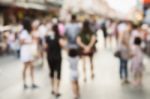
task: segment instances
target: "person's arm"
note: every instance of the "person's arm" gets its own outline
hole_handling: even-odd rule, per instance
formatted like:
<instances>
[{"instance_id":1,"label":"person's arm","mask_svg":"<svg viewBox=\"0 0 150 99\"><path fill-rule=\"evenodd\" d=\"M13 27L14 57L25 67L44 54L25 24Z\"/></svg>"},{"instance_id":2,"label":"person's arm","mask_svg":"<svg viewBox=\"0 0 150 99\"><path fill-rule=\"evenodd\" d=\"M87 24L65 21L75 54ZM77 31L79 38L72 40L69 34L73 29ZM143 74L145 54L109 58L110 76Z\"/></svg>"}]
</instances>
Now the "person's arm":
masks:
<instances>
[{"instance_id":1,"label":"person's arm","mask_svg":"<svg viewBox=\"0 0 150 99\"><path fill-rule=\"evenodd\" d=\"M129 54L130 56L128 57L133 58L135 56L136 52L134 49L136 48L130 48L130 53Z\"/></svg>"},{"instance_id":2,"label":"person's arm","mask_svg":"<svg viewBox=\"0 0 150 99\"><path fill-rule=\"evenodd\" d=\"M24 45L25 44L25 40L24 39L20 39L20 45Z\"/></svg>"},{"instance_id":3,"label":"person's arm","mask_svg":"<svg viewBox=\"0 0 150 99\"><path fill-rule=\"evenodd\" d=\"M26 38L21 38L19 41L21 45L28 44L32 44L32 42L28 42L24 39Z\"/></svg>"},{"instance_id":4,"label":"person's arm","mask_svg":"<svg viewBox=\"0 0 150 99\"><path fill-rule=\"evenodd\" d=\"M19 39L20 45L22 45L26 44L25 39L25 35L23 34L21 34Z\"/></svg>"},{"instance_id":5,"label":"person's arm","mask_svg":"<svg viewBox=\"0 0 150 99\"><path fill-rule=\"evenodd\" d=\"M44 49L47 50L48 46L48 38L49 37L45 36L44 45Z\"/></svg>"},{"instance_id":6,"label":"person's arm","mask_svg":"<svg viewBox=\"0 0 150 99\"><path fill-rule=\"evenodd\" d=\"M89 44L88 47L91 48L93 47L96 41L96 37L97 36L93 35Z\"/></svg>"},{"instance_id":7,"label":"person's arm","mask_svg":"<svg viewBox=\"0 0 150 99\"><path fill-rule=\"evenodd\" d=\"M59 41L60 46L63 48L65 48L67 45L67 39L63 38L60 38Z\"/></svg>"},{"instance_id":8,"label":"person's arm","mask_svg":"<svg viewBox=\"0 0 150 99\"><path fill-rule=\"evenodd\" d=\"M28 35L27 37L28 32L27 31L23 31L23 33L22 31L19 37L19 39L20 45L29 44L33 43L32 42L32 40L30 41L25 40L28 39Z\"/></svg>"},{"instance_id":9,"label":"person's arm","mask_svg":"<svg viewBox=\"0 0 150 99\"><path fill-rule=\"evenodd\" d=\"M77 39L77 43L81 48L85 49L86 45L82 43L81 39L78 35Z\"/></svg>"}]
</instances>

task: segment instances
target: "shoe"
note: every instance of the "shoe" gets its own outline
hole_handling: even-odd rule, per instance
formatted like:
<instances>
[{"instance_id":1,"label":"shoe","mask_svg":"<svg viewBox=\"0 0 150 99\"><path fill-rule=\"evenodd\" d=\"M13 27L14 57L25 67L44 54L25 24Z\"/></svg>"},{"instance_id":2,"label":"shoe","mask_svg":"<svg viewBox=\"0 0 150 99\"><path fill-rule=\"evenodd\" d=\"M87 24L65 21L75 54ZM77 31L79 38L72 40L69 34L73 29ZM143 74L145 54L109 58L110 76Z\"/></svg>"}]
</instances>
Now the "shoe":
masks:
<instances>
[{"instance_id":1,"label":"shoe","mask_svg":"<svg viewBox=\"0 0 150 99\"><path fill-rule=\"evenodd\" d=\"M95 75L93 73L91 76L92 81L95 77Z\"/></svg>"},{"instance_id":2,"label":"shoe","mask_svg":"<svg viewBox=\"0 0 150 99\"><path fill-rule=\"evenodd\" d=\"M131 83L127 80L124 80L122 83L122 85L126 85Z\"/></svg>"},{"instance_id":3,"label":"shoe","mask_svg":"<svg viewBox=\"0 0 150 99\"><path fill-rule=\"evenodd\" d=\"M56 98L58 98L62 95L60 93L56 93L58 94L55 94Z\"/></svg>"},{"instance_id":4,"label":"shoe","mask_svg":"<svg viewBox=\"0 0 150 99\"><path fill-rule=\"evenodd\" d=\"M87 81L87 79L85 77L84 80L85 84Z\"/></svg>"},{"instance_id":5,"label":"shoe","mask_svg":"<svg viewBox=\"0 0 150 99\"><path fill-rule=\"evenodd\" d=\"M125 84L129 84L130 82L127 80L124 81Z\"/></svg>"},{"instance_id":6,"label":"shoe","mask_svg":"<svg viewBox=\"0 0 150 99\"><path fill-rule=\"evenodd\" d=\"M80 99L80 96L77 96L73 99Z\"/></svg>"},{"instance_id":7,"label":"shoe","mask_svg":"<svg viewBox=\"0 0 150 99\"><path fill-rule=\"evenodd\" d=\"M50 93L53 95L55 95L55 92L53 91Z\"/></svg>"},{"instance_id":8,"label":"shoe","mask_svg":"<svg viewBox=\"0 0 150 99\"><path fill-rule=\"evenodd\" d=\"M34 89L38 88L38 86L34 84L33 83L31 88Z\"/></svg>"},{"instance_id":9,"label":"shoe","mask_svg":"<svg viewBox=\"0 0 150 99\"><path fill-rule=\"evenodd\" d=\"M24 86L24 90L28 89L28 87L25 83Z\"/></svg>"}]
</instances>

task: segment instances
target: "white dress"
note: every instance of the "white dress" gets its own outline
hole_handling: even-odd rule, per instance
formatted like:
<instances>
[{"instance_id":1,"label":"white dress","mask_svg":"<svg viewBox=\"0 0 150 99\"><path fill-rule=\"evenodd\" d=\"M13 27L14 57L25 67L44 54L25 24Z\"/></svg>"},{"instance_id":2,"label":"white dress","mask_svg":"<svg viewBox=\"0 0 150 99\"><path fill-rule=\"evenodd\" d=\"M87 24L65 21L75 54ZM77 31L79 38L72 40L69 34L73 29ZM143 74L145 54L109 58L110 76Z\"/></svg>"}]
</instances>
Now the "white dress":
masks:
<instances>
[{"instance_id":1,"label":"white dress","mask_svg":"<svg viewBox=\"0 0 150 99\"><path fill-rule=\"evenodd\" d=\"M132 52L134 56L131 60L131 69L133 73L133 74L138 73L142 73L143 69L144 71L143 58L143 53L141 49L142 48L140 48L137 46L133 46L132 51Z\"/></svg>"},{"instance_id":2,"label":"white dress","mask_svg":"<svg viewBox=\"0 0 150 99\"><path fill-rule=\"evenodd\" d=\"M20 51L21 61L24 62L28 62L33 60L32 49L32 44L25 44L21 45L21 53ZM29 43L33 42L32 41L32 38L28 32L29 31L23 30L20 35L20 40L24 40L24 42Z\"/></svg>"}]
</instances>

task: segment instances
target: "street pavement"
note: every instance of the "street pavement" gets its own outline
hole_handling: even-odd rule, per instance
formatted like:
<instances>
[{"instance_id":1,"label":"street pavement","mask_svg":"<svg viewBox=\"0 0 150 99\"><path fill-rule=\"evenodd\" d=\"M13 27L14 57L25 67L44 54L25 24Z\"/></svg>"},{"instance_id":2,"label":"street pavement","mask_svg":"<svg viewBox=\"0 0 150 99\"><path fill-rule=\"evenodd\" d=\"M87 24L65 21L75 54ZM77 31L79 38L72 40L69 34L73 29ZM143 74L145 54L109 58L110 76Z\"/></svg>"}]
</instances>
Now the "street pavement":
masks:
<instances>
[{"instance_id":1,"label":"street pavement","mask_svg":"<svg viewBox=\"0 0 150 99\"><path fill-rule=\"evenodd\" d=\"M150 62L148 58L146 56L144 61L145 65L144 77L143 82L143 86L141 87L136 87L131 84L127 85L122 85L120 80L119 77L119 60L113 56L114 48L112 49L108 47L109 48L104 48L103 46L102 37L99 36L99 41L97 45L98 50L94 56L95 75L95 79L93 80L90 79L90 67L87 58L87 78L88 78L86 83L84 83L82 73L82 61L79 62L79 73L80 77L79 81L81 94L81 99L150 99ZM56 98L51 95L51 91L50 80L48 74L49 73L46 60L45 59L44 66L45 67L36 67L35 72L36 81L39 87L39 88L34 90L30 89L26 90L23 90L22 77L22 68L23 68L22 64L18 59L13 56L6 56L8 57L0 58L0 99L54 99ZM59 99L73 99L72 90L71 91L70 72L69 64L68 62L66 52L63 51L62 75L61 86L60 91L62 95ZM28 79L28 83L30 86L30 79ZM132 79L131 74L129 74L130 78L130 80Z\"/></svg>"}]
</instances>

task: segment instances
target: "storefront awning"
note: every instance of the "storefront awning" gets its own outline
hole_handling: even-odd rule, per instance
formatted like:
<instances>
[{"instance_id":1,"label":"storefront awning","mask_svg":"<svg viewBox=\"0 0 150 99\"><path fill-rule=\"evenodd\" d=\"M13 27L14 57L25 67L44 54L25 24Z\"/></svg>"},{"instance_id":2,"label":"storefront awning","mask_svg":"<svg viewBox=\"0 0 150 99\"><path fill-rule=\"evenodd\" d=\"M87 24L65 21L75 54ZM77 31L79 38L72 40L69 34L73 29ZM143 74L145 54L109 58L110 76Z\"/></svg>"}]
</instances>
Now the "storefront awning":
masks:
<instances>
[{"instance_id":1,"label":"storefront awning","mask_svg":"<svg viewBox=\"0 0 150 99\"><path fill-rule=\"evenodd\" d=\"M48 9L53 8L60 8L61 7L60 3L58 4L55 2L50 2L50 1L46 3L44 2L23 2L19 1L13 2L13 0L0 0L0 5L2 5L11 6L9 5L20 7L27 9L32 9L39 10L48 11Z\"/></svg>"},{"instance_id":2,"label":"storefront awning","mask_svg":"<svg viewBox=\"0 0 150 99\"><path fill-rule=\"evenodd\" d=\"M47 8L45 5L32 3L28 3L20 2L16 2L14 5L18 7L22 7L27 9L31 9L42 10L46 10Z\"/></svg>"}]
</instances>

